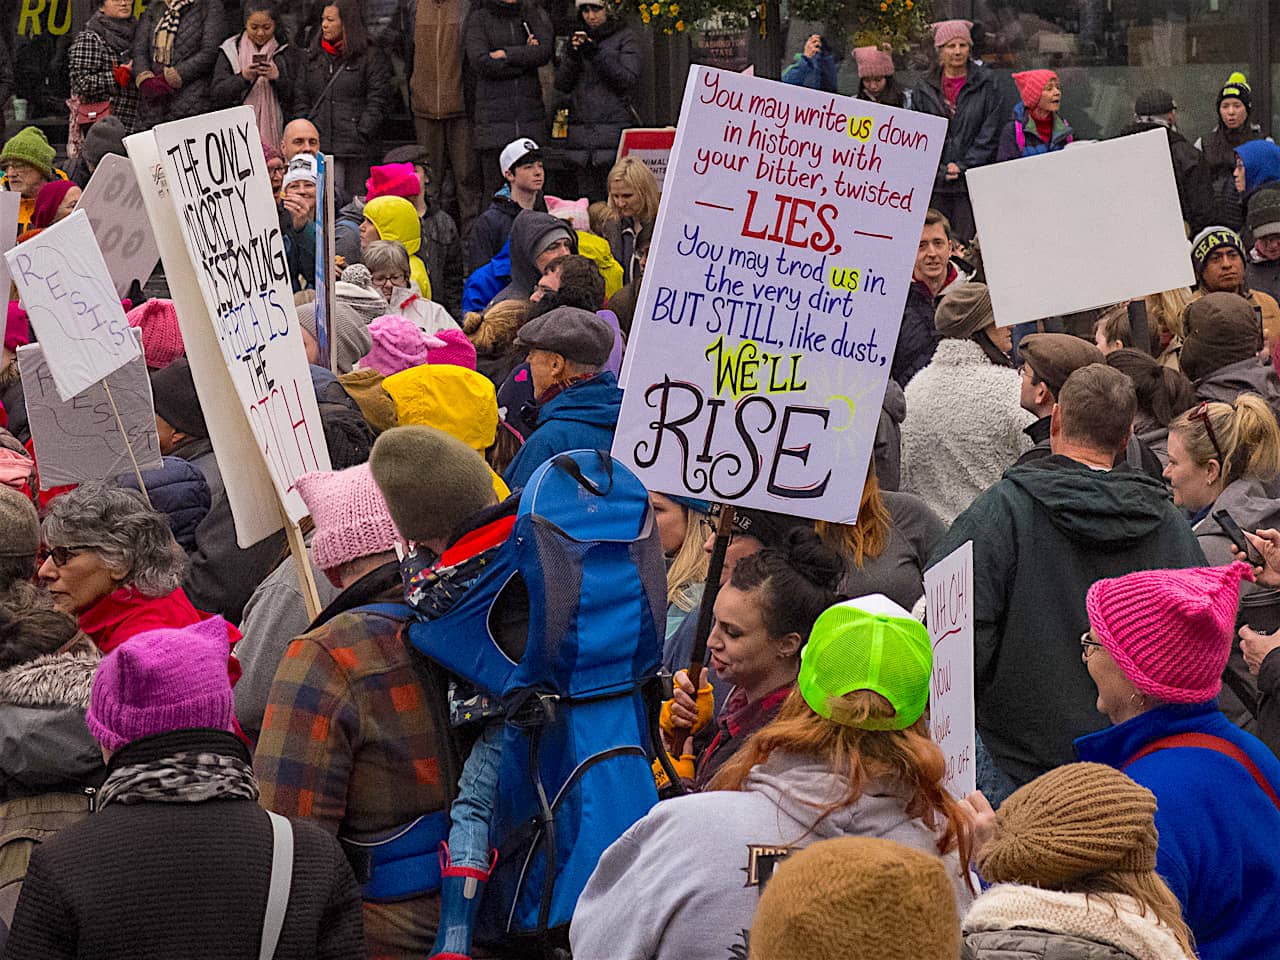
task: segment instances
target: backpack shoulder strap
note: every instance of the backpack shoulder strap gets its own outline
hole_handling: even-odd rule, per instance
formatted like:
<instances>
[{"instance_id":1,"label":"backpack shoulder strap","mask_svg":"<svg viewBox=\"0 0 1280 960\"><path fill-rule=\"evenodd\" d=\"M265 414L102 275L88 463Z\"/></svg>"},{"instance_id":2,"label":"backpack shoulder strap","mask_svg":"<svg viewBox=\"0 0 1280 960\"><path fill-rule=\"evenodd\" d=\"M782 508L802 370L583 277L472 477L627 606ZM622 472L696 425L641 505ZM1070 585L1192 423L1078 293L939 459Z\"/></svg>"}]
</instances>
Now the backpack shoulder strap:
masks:
<instances>
[{"instance_id":1,"label":"backpack shoulder strap","mask_svg":"<svg viewBox=\"0 0 1280 960\"><path fill-rule=\"evenodd\" d=\"M412 618L412 612L407 604L398 602L383 602L363 605L346 612L351 613L369 613L383 616L393 619L403 621Z\"/></svg>"},{"instance_id":2,"label":"backpack shoulder strap","mask_svg":"<svg viewBox=\"0 0 1280 960\"><path fill-rule=\"evenodd\" d=\"M1194 747L1211 750L1235 760L1246 770L1276 808L1280 812L1280 796L1251 758L1238 746L1223 738L1214 735L1192 732L1173 735L1158 739L1148 744L1132 756L1122 765L1121 770L1126 769L1139 760L1161 750L1180 747Z\"/></svg>"},{"instance_id":3,"label":"backpack shoulder strap","mask_svg":"<svg viewBox=\"0 0 1280 960\"><path fill-rule=\"evenodd\" d=\"M272 825L273 845L270 879L258 960L273 960L287 910L291 887L294 856L294 839L292 826L288 818L267 810Z\"/></svg>"}]
</instances>

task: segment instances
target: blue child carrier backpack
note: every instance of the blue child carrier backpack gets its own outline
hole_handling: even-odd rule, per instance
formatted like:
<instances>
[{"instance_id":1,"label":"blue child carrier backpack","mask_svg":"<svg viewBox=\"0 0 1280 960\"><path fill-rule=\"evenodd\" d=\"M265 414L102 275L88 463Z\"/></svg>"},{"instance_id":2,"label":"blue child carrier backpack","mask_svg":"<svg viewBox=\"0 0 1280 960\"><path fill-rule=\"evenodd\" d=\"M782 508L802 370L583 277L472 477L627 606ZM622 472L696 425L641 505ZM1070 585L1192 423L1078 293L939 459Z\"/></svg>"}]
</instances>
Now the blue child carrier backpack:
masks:
<instances>
[{"instance_id":1,"label":"blue child carrier backpack","mask_svg":"<svg viewBox=\"0 0 1280 960\"><path fill-rule=\"evenodd\" d=\"M476 582L450 610L438 619L409 621L406 638L412 647L502 703L505 719L498 794L489 836L499 856L480 907L478 940L508 943L524 934L538 938L569 923L578 898L604 850L658 801L651 766L658 740L656 717L661 695L659 672L666 604L665 565L647 492L631 472L603 451L579 450L556 456L537 469L522 493L513 531ZM497 642L502 598L527 592L529 622L527 643L517 662Z\"/></svg>"}]
</instances>

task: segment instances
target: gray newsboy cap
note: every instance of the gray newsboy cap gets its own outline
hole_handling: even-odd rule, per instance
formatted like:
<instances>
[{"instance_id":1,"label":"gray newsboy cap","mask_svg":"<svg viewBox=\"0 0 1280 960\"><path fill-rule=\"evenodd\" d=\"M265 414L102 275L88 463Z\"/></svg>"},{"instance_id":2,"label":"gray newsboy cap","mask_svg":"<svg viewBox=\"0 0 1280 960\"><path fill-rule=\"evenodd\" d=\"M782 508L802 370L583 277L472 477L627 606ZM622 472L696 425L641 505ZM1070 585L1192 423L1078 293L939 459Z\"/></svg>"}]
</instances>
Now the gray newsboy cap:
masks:
<instances>
[{"instance_id":1,"label":"gray newsboy cap","mask_svg":"<svg viewBox=\"0 0 1280 960\"><path fill-rule=\"evenodd\" d=\"M590 311L570 306L560 306L526 323L520 330L516 339L517 345L532 349L539 349L560 354L569 361L591 366L601 366L608 360L613 344L613 331L603 319Z\"/></svg>"}]
</instances>

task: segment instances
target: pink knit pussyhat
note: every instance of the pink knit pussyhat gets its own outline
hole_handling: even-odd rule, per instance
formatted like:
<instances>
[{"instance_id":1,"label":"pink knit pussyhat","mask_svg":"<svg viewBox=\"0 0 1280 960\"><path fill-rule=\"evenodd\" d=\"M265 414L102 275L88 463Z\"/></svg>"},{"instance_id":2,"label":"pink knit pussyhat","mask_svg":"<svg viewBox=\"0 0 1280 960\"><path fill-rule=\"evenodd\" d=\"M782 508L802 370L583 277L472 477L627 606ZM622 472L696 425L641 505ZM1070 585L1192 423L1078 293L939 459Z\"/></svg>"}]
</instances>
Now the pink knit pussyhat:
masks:
<instances>
[{"instance_id":1,"label":"pink knit pussyhat","mask_svg":"<svg viewBox=\"0 0 1280 960\"><path fill-rule=\"evenodd\" d=\"M153 370L164 368L185 354L185 349L175 307L171 300L151 299L125 314L130 327L141 328L145 362L147 367Z\"/></svg>"},{"instance_id":2,"label":"pink knit pussyhat","mask_svg":"<svg viewBox=\"0 0 1280 960\"><path fill-rule=\"evenodd\" d=\"M436 332L432 338L442 342L439 346L433 345L428 352L429 362L434 365L447 364L460 366L475 372L477 356L475 347L460 329L447 329Z\"/></svg>"},{"instance_id":3,"label":"pink knit pussyhat","mask_svg":"<svg viewBox=\"0 0 1280 960\"><path fill-rule=\"evenodd\" d=\"M210 728L235 732L232 688L227 668L231 642L228 622L216 615L189 627L157 629L140 633L110 652L99 664L94 675L86 718L89 731L100 744L113 752L142 737L189 728Z\"/></svg>"},{"instance_id":4,"label":"pink knit pussyhat","mask_svg":"<svg viewBox=\"0 0 1280 960\"><path fill-rule=\"evenodd\" d=\"M895 73L895 69L891 54L887 51L877 46L863 46L855 48L854 53L859 78L864 79L872 77L889 77Z\"/></svg>"},{"instance_id":5,"label":"pink knit pussyhat","mask_svg":"<svg viewBox=\"0 0 1280 960\"><path fill-rule=\"evenodd\" d=\"M973 25L972 21L960 19L952 19L931 24L933 31L933 41L935 48L939 48L956 39L962 39L972 47L972 39L970 31Z\"/></svg>"},{"instance_id":6,"label":"pink knit pussyhat","mask_svg":"<svg viewBox=\"0 0 1280 960\"><path fill-rule=\"evenodd\" d=\"M1241 580L1254 580L1250 565L1237 561L1227 566L1143 571L1095 582L1087 591L1086 608L1092 631L1135 688L1160 701L1175 703L1204 703L1216 697L1221 687L1221 678L1230 652L1235 625Z\"/></svg>"},{"instance_id":7,"label":"pink knit pussyhat","mask_svg":"<svg viewBox=\"0 0 1280 960\"><path fill-rule=\"evenodd\" d=\"M1038 106L1045 88L1050 81L1058 79L1057 75L1054 71L1047 69L1035 69L1011 74L1024 105L1029 109L1034 109Z\"/></svg>"},{"instance_id":8,"label":"pink knit pussyhat","mask_svg":"<svg viewBox=\"0 0 1280 960\"><path fill-rule=\"evenodd\" d=\"M393 551L399 539L397 530L368 464L364 463L341 471L308 473L297 479L298 490L310 512L316 528L310 548L316 565L327 571L335 569L355 559Z\"/></svg>"},{"instance_id":9,"label":"pink knit pussyhat","mask_svg":"<svg viewBox=\"0 0 1280 960\"><path fill-rule=\"evenodd\" d=\"M372 348L360 361L361 368L375 370L386 377L410 368L429 362L430 339L411 319L398 314L388 314L377 318L369 324L368 330L372 343Z\"/></svg>"}]
</instances>

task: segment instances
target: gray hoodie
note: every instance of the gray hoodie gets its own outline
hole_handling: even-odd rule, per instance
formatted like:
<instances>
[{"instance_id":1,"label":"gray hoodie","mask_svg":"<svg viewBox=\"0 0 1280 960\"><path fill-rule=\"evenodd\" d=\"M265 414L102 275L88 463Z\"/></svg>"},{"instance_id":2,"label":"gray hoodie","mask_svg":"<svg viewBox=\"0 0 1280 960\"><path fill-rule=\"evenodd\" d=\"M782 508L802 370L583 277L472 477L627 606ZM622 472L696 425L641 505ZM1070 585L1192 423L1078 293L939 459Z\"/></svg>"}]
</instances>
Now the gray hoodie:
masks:
<instances>
[{"instance_id":1,"label":"gray hoodie","mask_svg":"<svg viewBox=\"0 0 1280 960\"><path fill-rule=\"evenodd\" d=\"M753 770L742 791L714 791L661 802L605 851L578 902L569 935L574 960L723 960L743 945L761 891L756 867L778 848L799 849L820 840L849 835L888 839L936 855L937 834L906 812L907 793L903 785L871 781L856 802L819 820L819 811L844 796L848 784L818 761L777 753L769 761ZM963 916L972 898L964 883L955 853L944 858L954 880L959 914Z\"/></svg>"}]
</instances>

